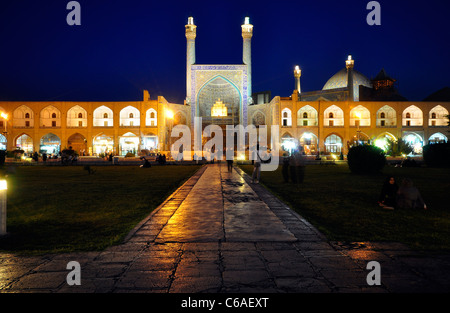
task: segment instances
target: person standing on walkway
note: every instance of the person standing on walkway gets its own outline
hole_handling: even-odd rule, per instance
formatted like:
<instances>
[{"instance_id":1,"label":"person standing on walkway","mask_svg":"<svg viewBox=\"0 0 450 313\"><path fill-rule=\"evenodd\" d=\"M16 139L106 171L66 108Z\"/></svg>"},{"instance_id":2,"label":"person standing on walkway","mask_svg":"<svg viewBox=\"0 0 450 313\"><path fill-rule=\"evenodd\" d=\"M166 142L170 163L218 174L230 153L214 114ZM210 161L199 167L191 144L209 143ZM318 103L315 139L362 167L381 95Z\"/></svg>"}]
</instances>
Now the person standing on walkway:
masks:
<instances>
[{"instance_id":1,"label":"person standing on walkway","mask_svg":"<svg viewBox=\"0 0 450 313\"><path fill-rule=\"evenodd\" d=\"M254 164L253 162L254 167L252 175L252 183L259 183L260 178L261 166L261 159L259 153L259 144L257 144L255 154L256 152L256 157L253 158L254 162Z\"/></svg>"},{"instance_id":2,"label":"person standing on walkway","mask_svg":"<svg viewBox=\"0 0 450 313\"><path fill-rule=\"evenodd\" d=\"M232 172L233 161L232 159L230 160L227 159L228 172Z\"/></svg>"},{"instance_id":3,"label":"person standing on walkway","mask_svg":"<svg viewBox=\"0 0 450 313\"><path fill-rule=\"evenodd\" d=\"M290 158L287 152L285 152L283 156L282 174L283 176L284 181L287 183L289 182L289 170Z\"/></svg>"}]
</instances>

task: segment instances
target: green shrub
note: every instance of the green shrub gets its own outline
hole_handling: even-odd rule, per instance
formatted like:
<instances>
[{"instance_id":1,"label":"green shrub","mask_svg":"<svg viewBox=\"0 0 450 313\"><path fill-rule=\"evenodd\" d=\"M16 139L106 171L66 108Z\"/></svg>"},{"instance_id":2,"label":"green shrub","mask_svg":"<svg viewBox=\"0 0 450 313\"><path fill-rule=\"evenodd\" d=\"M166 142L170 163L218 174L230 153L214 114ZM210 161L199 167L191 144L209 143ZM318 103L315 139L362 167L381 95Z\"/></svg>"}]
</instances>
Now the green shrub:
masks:
<instances>
[{"instance_id":1,"label":"green shrub","mask_svg":"<svg viewBox=\"0 0 450 313\"><path fill-rule=\"evenodd\" d=\"M432 167L450 167L450 143L436 143L434 144L430 144L423 146L423 159L427 166Z\"/></svg>"},{"instance_id":2,"label":"green shrub","mask_svg":"<svg viewBox=\"0 0 450 313\"><path fill-rule=\"evenodd\" d=\"M386 158L385 154L383 150L375 146L369 145L359 145L351 147L347 155L348 165L351 171L351 172L359 174L374 174L380 172L383 168L386 163Z\"/></svg>"},{"instance_id":3,"label":"green shrub","mask_svg":"<svg viewBox=\"0 0 450 313\"><path fill-rule=\"evenodd\" d=\"M387 139L387 144L388 142L386 154L390 156L400 156L404 154L407 155L413 152L414 151L414 147L408 142L401 138L396 141L395 141L391 139Z\"/></svg>"}]
</instances>

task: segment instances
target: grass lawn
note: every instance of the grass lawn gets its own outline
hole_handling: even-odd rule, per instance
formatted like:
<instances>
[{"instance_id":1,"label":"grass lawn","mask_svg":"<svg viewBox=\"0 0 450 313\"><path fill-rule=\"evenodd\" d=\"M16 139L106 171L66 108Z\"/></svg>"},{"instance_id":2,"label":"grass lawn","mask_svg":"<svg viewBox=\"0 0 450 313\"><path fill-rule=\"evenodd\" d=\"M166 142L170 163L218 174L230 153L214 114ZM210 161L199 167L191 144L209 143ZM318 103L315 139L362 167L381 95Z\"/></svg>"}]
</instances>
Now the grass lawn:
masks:
<instances>
[{"instance_id":1,"label":"grass lawn","mask_svg":"<svg viewBox=\"0 0 450 313\"><path fill-rule=\"evenodd\" d=\"M405 168L385 167L382 174L374 176L363 176L352 174L345 163L344 165L307 165L304 182L297 186L283 181L280 165L276 172L261 172L261 183L292 207L323 233L329 240L342 241L393 241L405 243L413 248L432 250L450 250L450 204L449 200L450 184L450 169L420 168ZM402 178L410 177L421 193L429 210L414 210L410 211L398 210L393 211L381 209L377 204L378 198L383 181L387 175L394 175L399 185ZM241 168L250 175L253 169L252 165L242 165Z\"/></svg>"},{"instance_id":2,"label":"grass lawn","mask_svg":"<svg viewBox=\"0 0 450 313\"><path fill-rule=\"evenodd\" d=\"M32 166L28 167L23 166L16 169L16 173L8 176L8 190L7 225L8 237L0 239L0 250L6 251L36 253L98 250L120 242L130 230L160 204L178 187L197 170L200 166L155 166L145 169L134 166L106 166L92 167L96 172L90 176L83 166L53 167Z\"/></svg>"}]
</instances>

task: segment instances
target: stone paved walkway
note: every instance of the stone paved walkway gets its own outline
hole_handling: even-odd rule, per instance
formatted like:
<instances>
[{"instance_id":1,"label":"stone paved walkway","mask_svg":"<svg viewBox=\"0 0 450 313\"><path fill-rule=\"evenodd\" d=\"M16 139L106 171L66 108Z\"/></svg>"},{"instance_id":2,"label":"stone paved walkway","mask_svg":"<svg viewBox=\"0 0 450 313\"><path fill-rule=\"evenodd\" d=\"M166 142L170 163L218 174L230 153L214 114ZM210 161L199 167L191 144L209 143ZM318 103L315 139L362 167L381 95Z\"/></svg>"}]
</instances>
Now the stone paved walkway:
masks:
<instances>
[{"instance_id":1,"label":"stone paved walkway","mask_svg":"<svg viewBox=\"0 0 450 313\"><path fill-rule=\"evenodd\" d=\"M343 243L329 242L311 225L260 185L250 183L249 177L237 167L229 174L225 163L203 167L146 219L131 232L123 244L98 252L76 253L30 257L22 257L10 254L0 254L0 292L37 292L126 293L130 292L185 293L207 292L212 293L244 293L248 292L283 293L330 293L367 292L374 293L450 292L450 257L445 255L426 256L395 243ZM68 286L65 278L69 272L66 268L68 261L78 261L81 266L81 285ZM381 266L381 286L369 286L365 280L370 271L365 268L369 261L378 261Z\"/></svg>"}]
</instances>

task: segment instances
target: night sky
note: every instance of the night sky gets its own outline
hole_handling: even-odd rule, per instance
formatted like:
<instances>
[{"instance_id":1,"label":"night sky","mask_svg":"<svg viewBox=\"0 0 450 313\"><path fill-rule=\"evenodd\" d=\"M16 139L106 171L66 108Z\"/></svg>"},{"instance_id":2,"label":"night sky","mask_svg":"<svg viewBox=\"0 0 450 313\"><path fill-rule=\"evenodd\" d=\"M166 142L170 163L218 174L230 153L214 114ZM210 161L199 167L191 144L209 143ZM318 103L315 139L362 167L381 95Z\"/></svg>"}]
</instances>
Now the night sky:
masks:
<instances>
[{"instance_id":1,"label":"night sky","mask_svg":"<svg viewBox=\"0 0 450 313\"><path fill-rule=\"evenodd\" d=\"M449 1L430 0L426 1L381 0L381 26L369 26L366 22L368 0L273 1L197 1L79 0L81 7L81 26L69 26L66 22L68 0L50 1L2 0L0 6L0 100L11 101L142 101L142 89L149 90L152 100L161 95L172 103L182 103L185 97L186 43L184 27L190 15L197 26L196 59L198 64L242 64L242 48L241 25L247 15L253 25L252 54L253 92L271 90L273 96L290 96L294 88L293 67L298 64L302 69L301 86L303 91L320 90L330 77L344 67L347 55L351 54L355 60L355 69L372 78L383 68L397 80L400 93L411 101L420 101L432 93L450 84L449 77L450 70Z\"/></svg>"}]
</instances>

